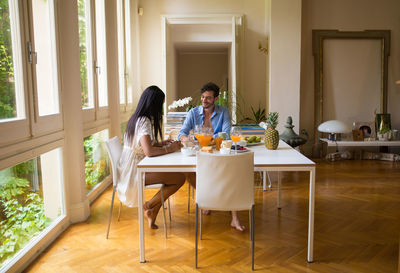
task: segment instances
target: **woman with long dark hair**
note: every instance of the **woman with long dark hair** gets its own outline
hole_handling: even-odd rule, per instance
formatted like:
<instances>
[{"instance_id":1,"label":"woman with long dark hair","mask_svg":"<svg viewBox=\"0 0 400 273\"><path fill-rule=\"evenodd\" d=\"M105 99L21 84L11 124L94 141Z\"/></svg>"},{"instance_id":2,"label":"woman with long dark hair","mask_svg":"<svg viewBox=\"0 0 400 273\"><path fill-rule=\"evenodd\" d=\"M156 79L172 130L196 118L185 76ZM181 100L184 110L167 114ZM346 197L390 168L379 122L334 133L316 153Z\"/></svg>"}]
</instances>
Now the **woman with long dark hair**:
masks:
<instances>
[{"instance_id":1,"label":"woman with long dark hair","mask_svg":"<svg viewBox=\"0 0 400 273\"><path fill-rule=\"evenodd\" d=\"M119 198L121 202L130 207L137 206L137 196L138 198L137 185L138 181L137 164L146 156L156 156L178 151L180 148L180 141L162 141L162 108L165 98L163 91L156 86L150 86L144 90L138 103L136 110L129 120L126 129L124 137L124 147L118 167L119 177L119 182L117 188ZM165 200L179 189L185 182L185 175L182 173L146 173L145 180L145 184L156 184L161 183L166 184L163 192ZM154 229L158 228L155 223L156 217L161 206L161 194L160 190L152 199L143 205L149 223L149 227Z\"/></svg>"}]
</instances>

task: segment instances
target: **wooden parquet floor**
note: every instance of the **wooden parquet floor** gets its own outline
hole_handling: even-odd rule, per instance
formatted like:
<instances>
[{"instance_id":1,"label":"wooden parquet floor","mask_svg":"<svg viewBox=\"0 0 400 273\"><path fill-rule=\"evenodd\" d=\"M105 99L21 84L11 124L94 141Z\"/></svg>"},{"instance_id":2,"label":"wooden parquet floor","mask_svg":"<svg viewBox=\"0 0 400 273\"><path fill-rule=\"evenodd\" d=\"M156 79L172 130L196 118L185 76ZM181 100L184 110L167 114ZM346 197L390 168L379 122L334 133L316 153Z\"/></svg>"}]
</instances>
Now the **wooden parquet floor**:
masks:
<instances>
[{"instance_id":1,"label":"wooden parquet floor","mask_svg":"<svg viewBox=\"0 0 400 273\"><path fill-rule=\"evenodd\" d=\"M400 163L365 160L364 161L318 162L316 180L314 263L306 263L307 243L308 194L308 174L299 172L283 173L282 184L282 210L276 208L277 197L276 176L271 175L274 182L272 190L264 192L260 189L256 189L256 219L255 270L262 272L397 272L399 255L400 211ZM168 224L168 239L164 239L161 216L156 220L161 229L153 230L145 229L146 257L148 263L139 263L137 209L123 207L121 220L117 223L117 208L114 211L109 240L105 239L106 227L111 197L111 188L91 205L92 216L85 222L71 225L25 272L216 272L251 272L251 246L248 232L241 233L229 227L230 217L229 212L213 212L208 216L203 217L203 238L199 247L199 270L194 270L194 218L193 199L191 213L187 214L187 185L185 185L171 198L172 212L172 223ZM248 212L241 212L240 216L243 223L248 227ZM146 200L155 192L146 191Z\"/></svg>"}]
</instances>

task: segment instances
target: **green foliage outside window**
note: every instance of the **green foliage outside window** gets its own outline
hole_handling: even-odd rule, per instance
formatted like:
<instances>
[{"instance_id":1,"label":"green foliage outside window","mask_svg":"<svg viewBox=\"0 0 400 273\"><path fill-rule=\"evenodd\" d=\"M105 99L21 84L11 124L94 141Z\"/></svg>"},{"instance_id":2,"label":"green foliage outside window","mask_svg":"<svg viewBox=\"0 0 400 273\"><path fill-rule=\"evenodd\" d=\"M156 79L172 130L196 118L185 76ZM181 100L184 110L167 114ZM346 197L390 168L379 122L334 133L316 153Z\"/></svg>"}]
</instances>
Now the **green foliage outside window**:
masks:
<instances>
[{"instance_id":1,"label":"green foliage outside window","mask_svg":"<svg viewBox=\"0 0 400 273\"><path fill-rule=\"evenodd\" d=\"M32 192L31 183L26 177L32 177L32 172L36 161L32 160L21 164L11 168L0 172L0 267L9 259L11 258L29 242L32 238L36 236L49 225L50 219L46 218L45 213L43 200L40 192Z\"/></svg>"},{"instance_id":2,"label":"green foliage outside window","mask_svg":"<svg viewBox=\"0 0 400 273\"><path fill-rule=\"evenodd\" d=\"M85 0L78 0L78 16L79 36L80 58L80 68L81 90L81 101L82 107L88 107L89 105L88 89L87 68L87 59L86 32L87 24L86 19L85 4Z\"/></svg>"},{"instance_id":3,"label":"green foliage outside window","mask_svg":"<svg viewBox=\"0 0 400 273\"><path fill-rule=\"evenodd\" d=\"M109 175L109 169L108 158L104 151L103 146L104 144L102 140L92 135L84 139L85 163L85 174L86 186L87 190L90 190L96 185ZM100 152L100 158L95 158L99 156L95 154Z\"/></svg>"},{"instance_id":4,"label":"green foliage outside window","mask_svg":"<svg viewBox=\"0 0 400 273\"><path fill-rule=\"evenodd\" d=\"M10 22L8 2L7 0L0 0L0 119L16 117L16 99L15 95L14 74L12 55L11 30L10 27Z\"/></svg>"}]
</instances>

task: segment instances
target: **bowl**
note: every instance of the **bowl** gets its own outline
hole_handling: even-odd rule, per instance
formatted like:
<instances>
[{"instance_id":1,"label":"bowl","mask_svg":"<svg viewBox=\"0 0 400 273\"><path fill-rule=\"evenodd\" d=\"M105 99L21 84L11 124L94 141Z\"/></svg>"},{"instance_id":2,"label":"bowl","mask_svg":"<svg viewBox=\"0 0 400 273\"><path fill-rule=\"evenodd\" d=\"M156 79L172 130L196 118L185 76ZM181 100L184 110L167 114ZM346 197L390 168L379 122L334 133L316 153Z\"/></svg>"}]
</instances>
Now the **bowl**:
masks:
<instances>
[{"instance_id":1,"label":"bowl","mask_svg":"<svg viewBox=\"0 0 400 273\"><path fill-rule=\"evenodd\" d=\"M220 148L220 153L225 155L230 154L231 150L230 148Z\"/></svg>"},{"instance_id":2,"label":"bowl","mask_svg":"<svg viewBox=\"0 0 400 273\"><path fill-rule=\"evenodd\" d=\"M247 145L247 141L245 140L241 140L237 142L237 144L243 147L246 147Z\"/></svg>"},{"instance_id":3,"label":"bowl","mask_svg":"<svg viewBox=\"0 0 400 273\"><path fill-rule=\"evenodd\" d=\"M195 154L195 150L194 147L182 147L181 149L181 153L186 156L193 156Z\"/></svg>"}]
</instances>

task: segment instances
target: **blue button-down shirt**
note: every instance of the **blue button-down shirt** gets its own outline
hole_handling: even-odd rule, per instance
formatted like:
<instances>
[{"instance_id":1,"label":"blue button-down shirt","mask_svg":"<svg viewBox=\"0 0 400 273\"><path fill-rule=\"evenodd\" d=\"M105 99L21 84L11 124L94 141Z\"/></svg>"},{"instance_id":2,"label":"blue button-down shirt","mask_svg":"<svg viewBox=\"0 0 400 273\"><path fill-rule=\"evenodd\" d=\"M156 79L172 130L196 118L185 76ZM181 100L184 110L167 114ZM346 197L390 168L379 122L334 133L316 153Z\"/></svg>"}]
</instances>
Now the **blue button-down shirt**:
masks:
<instances>
[{"instance_id":1,"label":"blue button-down shirt","mask_svg":"<svg viewBox=\"0 0 400 273\"><path fill-rule=\"evenodd\" d=\"M231 126L231 121L229 111L226 107L215 105L214 111L211 117L211 125L214 132L214 138L217 136L218 132L226 132L228 137L229 137ZM204 117L205 117L204 113L203 106L197 106L189 111L182 127L178 135L178 140L180 140L181 136L188 136L191 129L195 129L195 125L204 125Z\"/></svg>"}]
</instances>

